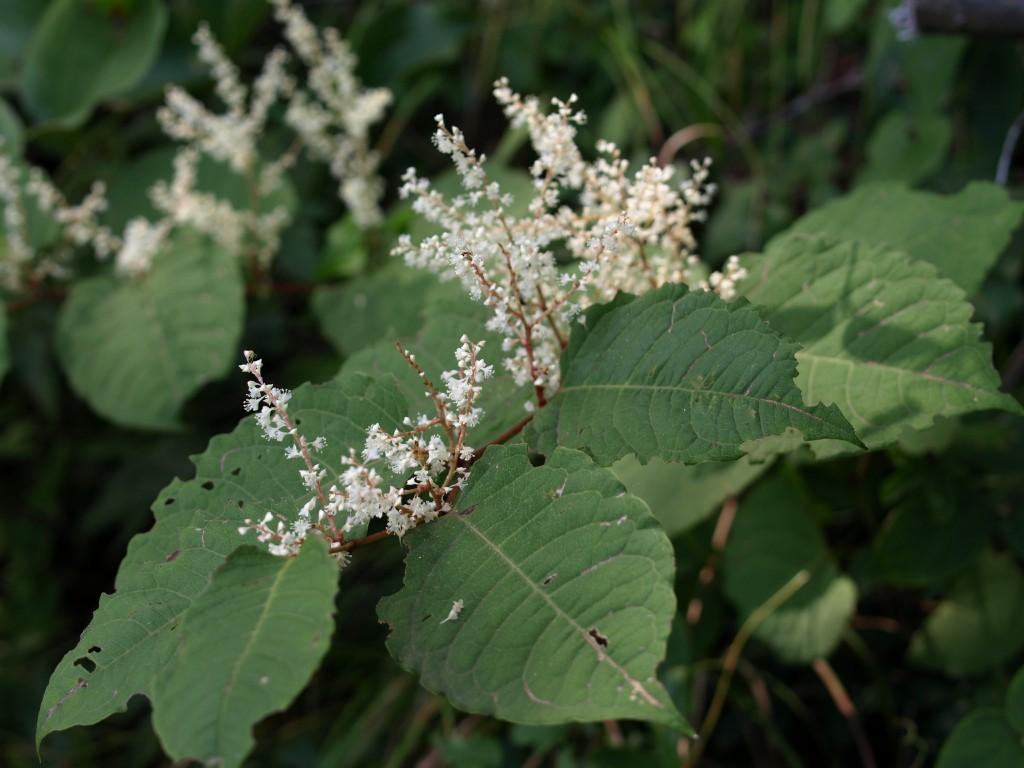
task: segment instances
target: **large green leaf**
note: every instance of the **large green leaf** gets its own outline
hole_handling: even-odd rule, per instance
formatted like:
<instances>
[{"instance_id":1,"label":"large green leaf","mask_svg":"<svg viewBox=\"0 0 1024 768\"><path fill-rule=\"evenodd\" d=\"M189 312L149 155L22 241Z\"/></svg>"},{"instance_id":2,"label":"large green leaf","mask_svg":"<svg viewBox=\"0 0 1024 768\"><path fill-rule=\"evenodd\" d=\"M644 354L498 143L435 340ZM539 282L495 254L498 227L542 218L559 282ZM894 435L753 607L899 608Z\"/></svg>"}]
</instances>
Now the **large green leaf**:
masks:
<instances>
[{"instance_id":1,"label":"large green leaf","mask_svg":"<svg viewBox=\"0 0 1024 768\"><path fill-rule=\"evenodd\" d=\"M948 595L929 616L924 625L912 638L910 651L912 660L919 664L941 670L954 677L982 674L1003 664L1024 647L1024 575L1009 556L989 552L980 557L976 566L959 577L954 583Z\"/></svg>"},{"instance_id":2,"label":"large green leaf","mask_svg":"<svg viewBox=\"0 0 1024 768\"><path fill-rule=\"evenodd\" d=\"M904 251L914 258L931 263L971 295L979 288L986 274L1008 243L1024 212L1024 203L1013 201L1002 187L987 182L973 182L956 195L944 195L910 190L897 183L867 184L803 217L787 232L825 235L832 239L857 240L866 244L887 245L896 250Z\"/></svg>"},{"instance_id":3,"label":"large green leaf","mask_svg":"<svg viewBox=\"0 0 1024 768\"><path fill-rule=\"evenodd\" d=\"M309 496L298 475L296 461L287 459L282 444L267 444L254 420L248 417L230 434L215 437L205 452L195 457L196 477L188 481L174 480L152 505L157 522L150 531L133 538L116 577L114 594L102 596L99 607L76 647L64 657L52 675L39 711L37 740L54 731L94 723L124 708L134 694L151 695L154 676L161 674L175 652L183 616L203 592L226 557L247 541L236 530L245 517L260 517L269 510L290 520ZM341 469L337 457L362 445L368 425L379 422L384 429L396 428L407 408L391 379L349 375L329 384L296 389L289 409L305 434L326 436L329 449L317 459L332 473Z\"/></svg>"},{"instance_id":4,"label":"large green leaf","mask_svg":"<svg viewBox=\"0 0 1024 768\"><path fill-rule=\"evenodd\" d=\"M392 628L387 647L402 665L418 673L424 687L444 694L457 708L523 723L540 724L622 718L653 720L682 728L682 721L654 673L663 656L675 606L672 547L641 500L626 495L609 470L597 469L583 453L559 449L542 466L532 467L524 445L490 447L476 465L452 515L413 530L404 540L409 549L403 590L381 602L378 616ZM463 605L457 616L449 614L454 604Z\"/></svg>"},{"instance_id":5,"label":"large green leaf","mask_svg":"<svg viewBox=\"0 0 1024 768\"><path fill-rule=\"evenodd\" d=\"M61 312L58 331L58 352L74 388L97 412L118 423L131 426L162 429L177 427L179 407L202 385L227 373L237 355L244 311L244 287L236 258L209 240L189 231L179 231L158 253L150 272L136 280L107 275L76 282Z\"/></svg>"},{"instance_id":6,"label":"large green leaf","mask_svg":"<svg viewBox=\"0 0 1024 768\"><path fill-rule=\"evenodd\" d=\"M755 634L788 662L805 662L828 655L835 648L855 609L858 590L853 581L840 573L812 516L813 507L795 482L785 477L776 477L758 485L750 496L741 502L723 555L722 566L724 592L744 617L749 616L803 569L809 571L812 577L806 584L758 626Z\"/></svg>"},{"instance_id":7,"label":"large green leaf","mask_svg":"<svg viewBox=\"0 0 1024 768\"><path fill-rule=\"evenodd\" d=\"M697 465L670 464L654 458L644 466L635 457L629 456L615 463L611 469L630 493L644 500L669 536L674 536L688 530L721 508L726 499L741 492L768 468L769 462L753 463L747 457L731 462L710 462Z\"/></svg>"},{"instance_id":8,"label":"large green leaf","mask_svg":"<svg viewBox=\"0 0 1024 768\"><path fill-rule=\"evenodd\" d=\"M801 367L798 383L808 402L836 402L870 449L894 443L905 430L929 427L939 415L949 416L985 409L1021 410L1015 399L998 391L1000 381L991 363L991 346L980 341L981 327L970 322L973 310L960 287L939 275L934 267L885 246L870 246L854 241L833 242L819 237L793 236L774 241L763 256L750 258L751 276L740 284L745 296L760 306L771 327L804 346L796 355ZM816 453L831 453L844 447L828 444L816 447Z\"/></svg>"},{"instance_id":9,"label":"large green leaf","mask_svg":"<svg viewBox=\"0 0 1024 768\"><path fill-rule=\"evenodd\" d=\"M253 746L252 725L267 715L286 708L308 682L328 647L333 629L334 599L337 591L338 569L322 537L310 537L296 557L282 558L253 547L243 547L232 554L216 572L209 587L188 610L179 630L179 651L156 679L153 694L153 725L168 755L177 760L191 759L225 768L239 765Z\"/></svg>"},{"instance_id":10,"label":"large green leaf","mask_svg":"<svg viewBox=\"0 0 1024 768\"><path fill-rule=\"evenodd\" d=\"M795 383L797 347L768 326L745 301L728 303L708 292L688 292L684 285L667 285L639 298L624 294L608 304L590 308L585 317L585 327L575 329L562 362L562 388L538 414L529 431L540 452L550 453L556 445L584 449L605 466L632 452L643 462L653 457L684 463L735 459L745 454L744 444L794 428L807 440L835 438L859 444L856 434L834 405L806 406Z\"/></svg>"},{"instance_id":11,"label":"large green leaf","mask_svg":"<svg viewBox=\"0 0 1024 768\"><path fill-rule=\"evenodd\" d=\"M37 119L60 121L71 127L83 121L96 103L127 91L145 75L160 49L168 15L166 5L160 0L138 0L115 10L100 3L83 0L53 0L35 30L27 52L21 80L21 90L27 107Z\"/></svg>"}]
</instances>

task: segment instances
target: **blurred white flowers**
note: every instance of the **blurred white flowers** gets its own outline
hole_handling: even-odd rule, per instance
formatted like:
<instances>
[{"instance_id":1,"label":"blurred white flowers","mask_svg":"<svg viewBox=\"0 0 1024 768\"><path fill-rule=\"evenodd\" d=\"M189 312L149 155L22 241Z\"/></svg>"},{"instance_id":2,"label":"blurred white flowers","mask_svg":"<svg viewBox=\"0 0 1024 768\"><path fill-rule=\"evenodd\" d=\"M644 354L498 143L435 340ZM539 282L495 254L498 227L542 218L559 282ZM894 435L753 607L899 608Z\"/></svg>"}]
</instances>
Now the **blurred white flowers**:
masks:
<instances>
[{"instance_id":1,"label":"blurred white flowers","mask_svg":"<svg viewBox=\"0 0 1024 768\"><path fill-rule=\"evenodd\" d=\"M174 160L172 179L155 183L147 192L160 215L152 220L140 217L131 219L119 237L98 222L107 205L104 187L97 182L80 204L71 207L39 169L24 170L0 148L0 201L6 248L0 262L0 284L15 292L48 276L66 276L72 247L89 246L100 260L113 254L115 271L129 277L145 274L173 228L187 226L203 232L258 271L265 271L279 247L281 233L290 221L290 212L278 202L286 173L304 148L316 159L327 164L339 184L339 194L360 226L375 225L380 219L379 201L383 186L376 174L379 159L369 146L369 129L383 117L392 97L387 89L365 89L355 74L357 59L335 29L318 32L292 0L269 0L290 49L276 46L267 56L256 79L248 86L205 23L193 35L199 59L211 73L223 111L215 111L180 86L170 86L156 117L167 136L182 144ZM242 178L247 189L247 203L243 208L198 186L198 168L205 159ZM275 157L268 157L261 142L274 108L280 104L284 123L297 134L294 143ZM27 201L52 218L59 231L55 241L37 249L28 235ZM305 78L288 73L293 60L304 67Z\"/></svg>"}]
</instances>

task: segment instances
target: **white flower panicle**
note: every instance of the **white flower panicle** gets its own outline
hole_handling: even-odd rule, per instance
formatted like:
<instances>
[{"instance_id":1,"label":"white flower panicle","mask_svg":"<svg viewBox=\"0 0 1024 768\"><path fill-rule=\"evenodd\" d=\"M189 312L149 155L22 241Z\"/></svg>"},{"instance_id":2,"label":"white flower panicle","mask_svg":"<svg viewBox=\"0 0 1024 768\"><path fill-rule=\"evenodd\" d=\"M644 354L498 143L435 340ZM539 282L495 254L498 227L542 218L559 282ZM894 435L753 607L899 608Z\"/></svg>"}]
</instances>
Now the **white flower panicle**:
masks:
<instances>
[{"instance_id":1,"label":"white flower panicle","mask_svg":"<svg viewBox=\"0 0 1024 768\"><path fill-rule=\"evenodd\" d=\"M291 441L284 451L288 458L301 459L303 466L298 471L304 486L312 495L290 520L269 512L262 520L245 519L240 534L255 530L258 540L267 544L272 555L295 555L310 531L315 529L329 541L333 553L342 556L355 545L346 537L376 519L384 519L387 531L400 537L420 523L428 522L451 510L451 499L467 478L475 450L466 444L467 431L478 423L483 413L477 403L483 382L493 375L493 368L480 358L481 346L464 337L456 353L456 368L443 373L444 391L437 389L411 354L399 345L399 351L418 374L435 408L435 415L406 418L402 428L387 432L378 423L369 427L362 451L351 450L340 458L340 472L334 473L313 457L324 452L327 442L322 436L309 440L300 433L287 411L291 394L264 381L261 361L249 350L240 369L252 376L244 408L256 414L256 420L267 439L273 442ZM404 485L395 485L385 480L386 475L404 480Z\"/></svg>"},{"instance_id":2,"label":"white flower panicle","mask_svg":"<svg viewBox=\"0 0 1024 768\"><path fill-rule=\"evenodd\" d=\"M307 90L296 89L291 95L285 117L286 122L300 137L313 156L327 163L332 173L339 182L339 194L359 224L366 226L377 223L381 216L378 203L384 187L376 175L379 158L369 148L369 129L382 118L392 99L390 91L383 88L364 88L354 73L358 60L336 30L328 28L321 33L311 24L300 7L287 0L270 0L277 21L282 24L285 38L308 70Z\"/></svg>"},{"instance_id":3,"label":"white flower panicle","mask_svg":"<svg viewBox=\"0 0 1024 768\"><path fill-rule=\"evenodd\" d=\"M559 358L567 342L570 323L586 305L607 301L620 291L641 293L669 282L699 283L691 264L696 260L693 224L703 220L716 188L708 182L710 161L691 162L689 177L677 182L675 168L659 166L653 159L633 173L613 143L599 141L596 161L585 161L576 143L577 128L586 122L586 114L576 108L575 94L565 101L555 99L547 112L537 98L516 94L504 78L494 84L494 95L513 127L525 128L537 157L530 170L535 190L524 215L514 215L512 198L487 176L486 158L469 147L462 132L438 114L433 141L440 153L450 156L464 191L449 200L409 168L399 194L412 200L413 210L445 230L416 244L408 237L400 238L394 252L412 266L430 269L445 279L459 279L472 297L493 310L488 328L503 335L504 364L519 385L532 384L536 398L526 408L543 405L560 383ZM741 274L734 271L706 285L729 298ZM567 251L572 265L560 264L553 255L557 247Z\"/></svg>"},{"instance_id":4,"label":"white flower panicle","mask_svg":"<svg viewBox=\"0 0 1024 768\"><path fill-rule=\"evenodd\" d=\"M76 246L91 245L98 258L104 259L121 247L121 240L98 221L108 205L103 182L96 182L78 205L71 205L40 169L32 167L23 168L6 152L0 138L0 203L3 207L2 223L6 248L0 262L0 286L13 292L19 291L48 277L62 278L68 275L68 260ZM37 251L30 241L26 208L29 203L55 223L56 240L43 251Z\"/></svg>"}]
</instances>

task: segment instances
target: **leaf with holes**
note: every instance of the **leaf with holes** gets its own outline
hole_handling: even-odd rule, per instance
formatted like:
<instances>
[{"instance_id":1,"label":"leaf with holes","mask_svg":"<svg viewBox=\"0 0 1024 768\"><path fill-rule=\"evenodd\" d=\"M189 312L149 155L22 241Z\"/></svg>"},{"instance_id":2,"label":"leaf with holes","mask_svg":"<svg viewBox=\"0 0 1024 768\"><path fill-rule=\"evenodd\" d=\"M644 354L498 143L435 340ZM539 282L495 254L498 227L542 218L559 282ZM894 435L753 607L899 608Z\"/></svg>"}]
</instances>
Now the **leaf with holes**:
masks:
<instances>
[{"instance_id":1,"label":"leaf with holes","mask_svg":"<svg viewBox=\"0 0 1024 768\"><path fill-rule=\"evenodd\" d=\"M286 708L307 683L327 650L333 629L334 599L337 591L338 568L323 539L315 535L307 540L297 557L278 558L261 549L246 546L234 552L215 573L209 587L188 610L179 629L179 651L156 679L153 694L153 725L168 755L178 761L190 759L227 768L239 765L254 745L251 726L268 714Z\"/></svg>"},{"instance_id":2,"label":"leaf with holes","mask_svg":"<svg viewBox=\"0 0 1024 768\"><path fill-rule=\"evenodd\" d=\"M1005 189L992 183L973 182L956 195L945 195L911 190L900 184L892 183L867 184L803 217L789 230L787 234L821 235L837 240L856 240L868 245L887 245L892 249L906 252L913 258L928 262L970 294L974 293L1009 242L1024 213L1024 203L1012 200Z\"/></svg>"},{"instance_id":3,"label":"leaf with holes","mask_svg":"<svg viewBox=\"0 0 1024 768\"><path fill-rule=\"evenodd\" d=\"M673 548L642 501L626 495L610 471L598 468L581 452L558 449L543 466L531 466L525 445L491 447L477 463L453 513L408 534L404 589L380 602L379 618L391 627L388 648L403 666L418 673L424 687L444 694L457 708L522 723L543 724L623 718L655 721L684 729L685 725L655 674L663 655L675 609Z\"/></svg>"},{"instance_id":4,"label":"leaf with holes","mask_svg":"<svg viewBox=\"0 0 1024 768\"><path fill-rule=\"evenodd\" d=\"M984 409L1021 410L1015 399L998 391L999 379L991 364L991 346L980 341L981 327L969 321L973 311L962 290L931 266L884 246L868 246L852 241L833 242L819 237L794 236L776 241L763 256L750 258L751 276L740 284L744 295L761 308L771 327L800 343L798 384L809 402L836 402L869 448L879 448L895 442L905 430L929 427L938 415L951 416ZM814 446L820 456L841 451L847 447L833 443Z\"/></svg>"},{"instance_id":5,"label":"leaf with holes","mask_svg":"<svg viewBox=\"0 0 1024 768\"><path fill-rule=\"evenodd\" d=\"M37 741L54 731L95 723L124 708L132 695L151 695L154 676L161 674L176 651L182 617L209 586L216 570L235 549L247 542L236 530L245 517L259 517L270 511L290 521L309 496L298 475L296 462L287 459L282 444L268 444L252 418L247 418L231 433L213 438L205 452L193 458L197 471L194 480L172 482L154 502L155 525L149 532L134 537L117 574L114 593L104 597L76 647L63 658L52 675L41 704L37 727ZM339 457L350 448L362 446L368 426L376 422L389 431L398 426L408 410L393 380L352 374L328 384L298 388L288 408L305 434L326 436L329 448L317 460L331 472L340 471Z\"/></svg>"},{"instance_id":6,"label":"leaf with holes","mask_svg":"<svg viewBox=\"0 0 1024 768\"><path fill-rule=\"evenodd\" d=\"M537 415L527 435L540 452L548 454L557 446L584 449L605 466L632 452L643 462L653 457L683 463L737 459L745 454L744 444L794 428L807 440L834 438L860 445L858 438L837 407L829 405L806 406L795 383L797 347L768 326L745 301L727 303L712 293L690 292L682 285L668 285L638 298L624 293L608 304L590 308L585 317L585 328L575 328L562 362L562 388Z\"/></svg>"},{"instance_id":7,"label":"leaf with holes","mask_svg":"<svg viewBox=\"0 0 1024 768\"><path fill-rule=\"evenodd\" d=\"M191 231L178 231L158 253L151 271L137 280L105 275L76 282L61 312L57 336L58 352L73 387L98 413L118 423L136 427L167 429L178 427L177 411L201 385L228 373L237 354L244 312L244 286L236 258L209 240Z\"/></svg>"}]
</instances>

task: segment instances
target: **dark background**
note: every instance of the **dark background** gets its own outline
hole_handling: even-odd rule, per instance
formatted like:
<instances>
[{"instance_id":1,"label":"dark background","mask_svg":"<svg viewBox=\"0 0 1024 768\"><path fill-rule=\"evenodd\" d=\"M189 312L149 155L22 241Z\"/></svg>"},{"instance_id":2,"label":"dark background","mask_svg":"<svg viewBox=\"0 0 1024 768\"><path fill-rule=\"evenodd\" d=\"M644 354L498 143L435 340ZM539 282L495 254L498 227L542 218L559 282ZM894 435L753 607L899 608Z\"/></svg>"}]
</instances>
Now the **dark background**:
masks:
<instances>
[{"instance_id":1,"label":"dark background","mask_svg":"<svg viewBox=\"0 0 1024 768\"><path fill-rule=\"evenodd\" d=\"M411 164L430 176L447 167L429 143L433 114L442 112L488 155L498 151L506 126L489 93L491 81L503 73L518 91L549 97L577 93L590 118L579 141L586 152L599 136L618 142L630 158L712 156L720 194L702 237L702 255L712 263L759 246L805 211L867 180L892 179L936 191L955 191L971 179L993 179L1004 137L1024 106L1024 46L1011 40L934 37L900 42L877 0L679 0L672 2L497 0L481 3L438 1L304 4L315 23L339 27L358 52L363 81L392 88L395 103L377 136L391 205L400 173ZM16 367L0 389L0 564L0 764L36 765L33 737L38 704L50 671L88 621L100 593L109 590L130 536L150 526L149 502L172 477L189 475L188 455L241 418L242 374L207 387L187 405L182 433L158 434L120 429L100 419L71 393L56 364L50 339L59 295L17 306L10 317ZM260 725L253 766L434 765L674 765L675 737L640 725L524 728L464 715L422 689L385 655L373 605L399 585L398 546L387 543L345 573L335 645L313 683L288 712ZM33 124L18 99L18 70L36 10L18 15L15 0L2 0L0 12L0 82L6 102L26 121L27 154L74 200L92 180L127 173L137 159L168 145L152 116L167 82L179 82L206 98L211 91L188 41L199 20L206 18L232 57L251 75L279 34L261 0L175 1L162 51L150 75L128 95L104 104L74 131ZM826 531L837 557L846 563L882 523L898 489L977 517L983 539L1021 554L1021 423L986 415L968 421L949 450L919 457L879 454L803 470L805 482L824 505L853 511L828 518ZM930 590L868 590L853 626L858 640L842 646L832 661L855 701L864 731L881 766L929 765L952 725L977 702L996 698L1002 679L955 681L905 666L906 639L944 586ZM705 760L706 766L862 765L851 730L812 671L782 665L754 644L747 656L769 685L773 716L765 718L751 692L738 682ZM341 360L319 331L305 294L320 273L324 230L344 213L322 167L302 164L294 177L302 202L274 267L277 290L250 297L244 345L257 347L285 386L332 376ZM46 764L88 767L167 765L149 726L145 702L138 698L129 712L93 727L52 735L42 749ZM1024 300L1020 243L1012 244L975 302L1009 388L1019 390L1024 360L1020 347ZM711 666L736 630L735 617L719 598L692 642ZM681 595L689 594L710 534L710 522L679 542ZM372 265L385 257L384 238L371 233L358 243ZM514 148L504 160L524 164L529 154ZM1011 190L1021 183L1021 168L1010 168ZM890 622L881 628L867 620L877 613Z\"/></svg>"}]
</instances>

